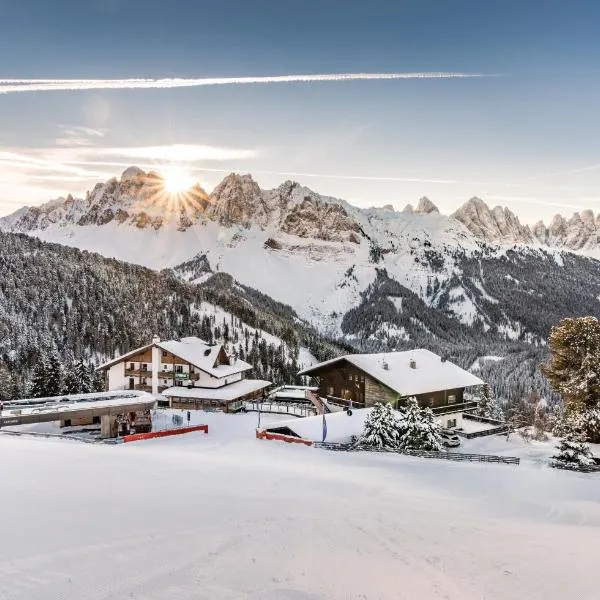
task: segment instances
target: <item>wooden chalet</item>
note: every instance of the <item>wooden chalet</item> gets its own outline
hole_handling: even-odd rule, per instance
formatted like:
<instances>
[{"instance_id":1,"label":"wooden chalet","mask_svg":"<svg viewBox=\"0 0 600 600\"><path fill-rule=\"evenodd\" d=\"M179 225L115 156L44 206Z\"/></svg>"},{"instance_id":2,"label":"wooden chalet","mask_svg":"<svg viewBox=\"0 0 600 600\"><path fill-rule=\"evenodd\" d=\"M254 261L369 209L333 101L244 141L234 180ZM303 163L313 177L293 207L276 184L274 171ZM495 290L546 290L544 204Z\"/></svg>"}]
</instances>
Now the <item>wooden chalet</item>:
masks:
<instances>
[{"instance_id":1,"label":"wooden chalet","mask_svg":"<svg viewBox=\"0 0 600 600\"><path fill-rule=\"evenodd\" d=\"M476 403L464 401L464 391L467 387L483 385L483 380L424 348L410 351L373 354L359 354L347 355L318 364L304 370L298 374L312 377L318 384L317 396L327 404L338 406L362 408L369 407L379 402L390 403L396 407L405 403L407 398L414 396L422 407L430 407L443 427L459 427L462 423L462 412L475 408Z\"/></svg>"}]
</instances>

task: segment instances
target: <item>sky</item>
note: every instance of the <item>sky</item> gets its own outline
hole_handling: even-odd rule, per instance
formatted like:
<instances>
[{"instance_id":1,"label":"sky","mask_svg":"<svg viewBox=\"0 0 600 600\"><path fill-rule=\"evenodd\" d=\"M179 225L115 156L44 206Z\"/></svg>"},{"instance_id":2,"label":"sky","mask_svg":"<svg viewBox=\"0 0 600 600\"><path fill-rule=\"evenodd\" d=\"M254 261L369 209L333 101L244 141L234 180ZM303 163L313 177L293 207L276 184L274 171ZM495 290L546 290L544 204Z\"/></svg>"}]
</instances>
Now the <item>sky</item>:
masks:
<instances>
[{"instance_id":1,"label":"sky","mask_svg":"<svg viewBox=\"0 0 600 600\"><path fill-rule=\"evenodd\" d=\"M0 215L71 193L80 197L97 182L119 175L129 164L184 174L210 190L229 172L250 172L262 187L275 187L287 178L361 206L394 205L398 210L426 195L448 214L476 194L492 205L508 206L526 223L587 208L600 212L600 3L593 1L433 0L305 1L269 0L173 0L169 2L150 0L0 0Z\"/></svg>"}]
</instances>

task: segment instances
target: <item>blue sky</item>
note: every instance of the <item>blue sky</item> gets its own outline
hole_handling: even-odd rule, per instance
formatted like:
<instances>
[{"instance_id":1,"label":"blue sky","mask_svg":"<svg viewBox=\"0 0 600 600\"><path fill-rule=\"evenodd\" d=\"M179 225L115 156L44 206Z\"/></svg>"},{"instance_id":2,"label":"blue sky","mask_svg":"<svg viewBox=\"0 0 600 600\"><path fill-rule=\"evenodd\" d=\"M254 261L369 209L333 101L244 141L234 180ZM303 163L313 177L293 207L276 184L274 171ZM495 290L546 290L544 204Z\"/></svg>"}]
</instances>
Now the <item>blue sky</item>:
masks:
<instances>
[{"instance_id":1,"label":"blue sky","mask_svg":"<svg viewBox=\"0 0 600 600\"><path fill-rule=\"evenodd\" d=\"M452 79L417 79L206 86L175 89L110 89L12 92L0 95L0 214L8 213L25 203L34 205L68 192L80 195L96 181L120 172L128 164L179 166L210 190L229 170L251 172L262 186L271 187L290 177L318 191L364 205L394 204L398 209L426 194L447 213L474 195L515 210L526 222L587 207L600 209L600 121L597 108L600 104L600 5L592 1L554 2L445 0L345 2L331 1L198 1L78 0L0 0L0 79L95 79L235 77L343 73L459 72L499 75L492 77Z\"/></svg>"}]
</instances>

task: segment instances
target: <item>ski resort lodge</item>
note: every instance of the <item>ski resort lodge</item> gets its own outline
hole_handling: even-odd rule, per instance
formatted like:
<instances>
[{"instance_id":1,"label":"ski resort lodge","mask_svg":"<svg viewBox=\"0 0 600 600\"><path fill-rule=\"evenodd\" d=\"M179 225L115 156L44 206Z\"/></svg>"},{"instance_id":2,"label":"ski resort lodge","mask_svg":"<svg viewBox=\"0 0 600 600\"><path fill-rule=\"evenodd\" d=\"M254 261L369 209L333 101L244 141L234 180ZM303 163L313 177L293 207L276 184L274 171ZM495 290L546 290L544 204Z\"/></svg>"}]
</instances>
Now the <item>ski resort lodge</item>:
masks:
<instances>
[{"instance_id":1,"label":"ski resort lodge","mask_svg":"<svg viewBox=\"0 0 600 600\"><path fill-rule=\"evenodd\" d=\"M466 387L484 385L482 380L443 358L425 349L416 349L411 351L370 354L352 354L326 361L303 370L299 374L314 378L318 384L317 395L332 405L360 408L370 407L379 402L388 402L395 406L402 405L406 398L415 396L421 407L430 407L441 426L450 428L461 427L463 412L476 407L476 402L464 402L464 391Z\"/></svg>"},{"instance_id":2,"label":"ski resort lodge","mask_svg":"<svg viewBox=\"0 0 600 600\"><path fill-rule=\"evenodd\" d=\"M117 357L98 368L104 372L106 391L139 390L161 395L168 399L169 407L187 409L222 409L226 412L234 411L242 406L242 402L262 396L264 389L271 385L269 381L244 378L251 365L228 355L221 344L211 345L196 337L187 337L180 340L161 341L155 336L152 343Z\"/></svg>"}]
</instances>

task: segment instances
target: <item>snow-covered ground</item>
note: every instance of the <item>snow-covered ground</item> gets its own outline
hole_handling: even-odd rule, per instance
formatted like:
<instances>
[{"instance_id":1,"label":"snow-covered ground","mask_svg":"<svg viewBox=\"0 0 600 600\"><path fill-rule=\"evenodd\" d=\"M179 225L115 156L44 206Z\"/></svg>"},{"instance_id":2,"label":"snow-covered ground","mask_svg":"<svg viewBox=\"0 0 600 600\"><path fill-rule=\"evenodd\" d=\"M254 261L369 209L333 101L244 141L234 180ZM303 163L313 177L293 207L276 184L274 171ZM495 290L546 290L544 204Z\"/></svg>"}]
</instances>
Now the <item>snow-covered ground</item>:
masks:
<instances>
[{"instance_id":1,"label":"snow-covered ground","mask_svg":"<svg viewBox=\"0 0 600 600\"><path fill-rule=\"evenodd\" d=\"M5 600L195 599L320 600L444 599L451 600L598 600L597 564L600 557L600 477L553 470L526 462L520 467L454 463L383 454L333 452L253 438L257 414L192 413L196 422L208 422L211 432L115 446L91 445L76 442L0 435L0 599ZM508 445L504 438L495 438L494 443ZM263 420L278 420L273 415L262 415ZM472 443L490 444L487 438Z\"/></svg>"}]
</instances>

